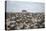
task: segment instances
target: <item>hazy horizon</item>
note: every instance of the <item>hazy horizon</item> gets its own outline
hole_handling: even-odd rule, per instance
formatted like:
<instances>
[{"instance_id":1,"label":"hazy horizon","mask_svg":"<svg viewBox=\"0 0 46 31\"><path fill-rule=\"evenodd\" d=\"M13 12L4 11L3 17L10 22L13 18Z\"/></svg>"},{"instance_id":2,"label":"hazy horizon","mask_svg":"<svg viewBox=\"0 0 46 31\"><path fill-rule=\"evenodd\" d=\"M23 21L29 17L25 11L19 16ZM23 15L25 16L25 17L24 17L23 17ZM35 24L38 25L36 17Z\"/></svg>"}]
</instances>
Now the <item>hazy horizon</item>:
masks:
<instances>
[{"instance_id":1,"label":"hazy horizon","mask_svg":"<svg viewBox=\"0 0 46 31\"><path fill-rule=\"evenodd\" d=\"M40 3L28 2L21 2L17 1L19 2L15 1L7 1L7 8L6 12L22 12L22 10L27 10L27 12L34 12L32 13L40 12L44 12L44 3Z\"/></svg>"}]
</instances>

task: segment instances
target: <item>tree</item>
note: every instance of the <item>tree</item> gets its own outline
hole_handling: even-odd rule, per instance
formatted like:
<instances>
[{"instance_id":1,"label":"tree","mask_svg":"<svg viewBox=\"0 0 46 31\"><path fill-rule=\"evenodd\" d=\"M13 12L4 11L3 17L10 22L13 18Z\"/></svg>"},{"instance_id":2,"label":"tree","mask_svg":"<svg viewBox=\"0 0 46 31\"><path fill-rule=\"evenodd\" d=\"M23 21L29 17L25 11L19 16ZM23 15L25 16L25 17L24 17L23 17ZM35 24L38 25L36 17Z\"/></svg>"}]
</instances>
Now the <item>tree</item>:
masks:
<instances>
[{"instance_id":1,"label":"tree","mask_svg":"<svg viewBox=\"0 0 46 31\"><path fill-rule=\"evenodd\" d=\"M26 10L22 10L22 12L28 12Z\"/></svg>"}]
</instances>

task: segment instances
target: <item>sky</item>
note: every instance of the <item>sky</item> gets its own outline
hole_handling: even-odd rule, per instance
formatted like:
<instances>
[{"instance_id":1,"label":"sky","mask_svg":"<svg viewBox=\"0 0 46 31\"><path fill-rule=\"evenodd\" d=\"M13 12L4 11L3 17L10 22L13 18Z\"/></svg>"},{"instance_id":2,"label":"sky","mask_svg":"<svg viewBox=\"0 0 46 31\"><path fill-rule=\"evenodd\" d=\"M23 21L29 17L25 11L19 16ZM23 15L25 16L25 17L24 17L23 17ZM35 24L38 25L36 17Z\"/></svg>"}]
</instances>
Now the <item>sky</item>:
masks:
<instances>
[{"instance_id":1,"label":"sky","mask_svg":"<svg viewBox=\"0 0 46 31\"><path fill-rule=\"evenodd\" d=\"M44 9L44 3L33 2L29 2L17 1L7 1L7 10L5 11L10 12L22 12L22 10L27 10L27 12L35 12L33 13L38 12L44 12L45 7Z\"/></svg>"}]
</instances>

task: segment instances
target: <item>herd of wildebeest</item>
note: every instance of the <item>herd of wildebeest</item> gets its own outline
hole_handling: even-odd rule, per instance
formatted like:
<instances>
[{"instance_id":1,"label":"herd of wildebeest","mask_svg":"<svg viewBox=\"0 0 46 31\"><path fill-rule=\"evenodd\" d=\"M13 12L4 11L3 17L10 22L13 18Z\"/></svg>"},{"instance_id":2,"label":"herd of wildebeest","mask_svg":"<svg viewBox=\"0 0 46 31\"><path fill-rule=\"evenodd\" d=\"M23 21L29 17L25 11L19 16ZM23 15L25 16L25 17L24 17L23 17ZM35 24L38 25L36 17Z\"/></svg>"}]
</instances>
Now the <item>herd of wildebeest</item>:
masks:
<instances>
[{"instance_id":1,"label":"herd of wildebeest","mask_svg":"<svg viewBox=\"0 0 46 31\"><path fill-rule=\"evenodd\" d=\"M44 13L27 13L29 12L23 13L18 13L20 12L16 13L6 13L5 24L5 29L8 30L15 30L28 29L34 29L45 28L45 17Z\"/></svg>"}]
</instances>

